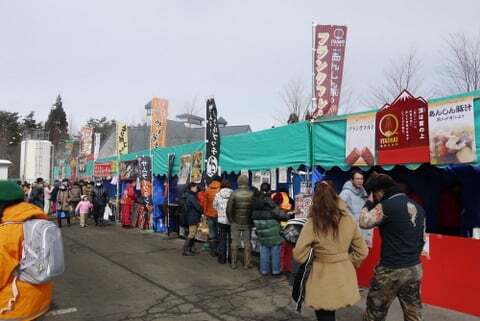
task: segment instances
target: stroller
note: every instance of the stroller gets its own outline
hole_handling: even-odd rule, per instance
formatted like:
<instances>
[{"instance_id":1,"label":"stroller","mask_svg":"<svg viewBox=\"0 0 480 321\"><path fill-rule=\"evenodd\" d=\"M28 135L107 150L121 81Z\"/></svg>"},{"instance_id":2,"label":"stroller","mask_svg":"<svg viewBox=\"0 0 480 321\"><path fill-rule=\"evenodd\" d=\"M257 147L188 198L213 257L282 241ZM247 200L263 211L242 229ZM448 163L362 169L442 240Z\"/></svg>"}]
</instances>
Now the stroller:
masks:
<instances>
[{"instance_id":1,"label":"stroller","mask_svg":"<svg viewBox=\"0 0 480 321\"><path fill-rule=\"evenodd\" d=\"M288 242L291 244L295 245L297 241L302 229L304 225L307 221L309 219L305 218L300 218L298 219L290 219L287 223L283 230L280 233L283 238Z\"/></svg>"}]
</instances>

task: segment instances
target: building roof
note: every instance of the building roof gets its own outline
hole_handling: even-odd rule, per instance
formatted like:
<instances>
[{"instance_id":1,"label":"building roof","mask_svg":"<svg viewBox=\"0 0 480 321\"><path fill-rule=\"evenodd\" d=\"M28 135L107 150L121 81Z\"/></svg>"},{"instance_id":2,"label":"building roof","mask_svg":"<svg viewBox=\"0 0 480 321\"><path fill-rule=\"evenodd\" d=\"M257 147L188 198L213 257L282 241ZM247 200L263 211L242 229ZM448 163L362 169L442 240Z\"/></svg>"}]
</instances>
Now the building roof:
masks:
<instances>
[{"instance_id":1,"label":"building roof","mask_svg":"<svg viewBox=\"0 0 480 321\"><path fill-rule=\"evenodd\" d=\"M183 121L168 120L167 127L167 146L175 146L203 140L205 139L205 127L190 127ZM144 125L132 126L128 128L129 153L145 150L149 149L149 140L150 126ZM116 155L116 151L115 130L113 130L101 146L98 158L100 159ZM252 132L249 125L241 125L239 126L233 126L219 127L221 137L222 136L226 136Z\"/></svg>"}]
</instances>

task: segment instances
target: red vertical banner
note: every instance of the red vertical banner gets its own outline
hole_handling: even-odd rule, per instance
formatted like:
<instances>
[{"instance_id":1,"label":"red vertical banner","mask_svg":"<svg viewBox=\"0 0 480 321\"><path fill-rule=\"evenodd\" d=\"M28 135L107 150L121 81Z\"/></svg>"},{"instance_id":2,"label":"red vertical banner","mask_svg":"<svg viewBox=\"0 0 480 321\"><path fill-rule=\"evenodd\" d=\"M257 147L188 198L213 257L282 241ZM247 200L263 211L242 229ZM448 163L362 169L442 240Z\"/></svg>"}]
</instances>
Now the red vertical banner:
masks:
<instances>
[{"instance_id":1,"label":"red vertical banner","mask_svg":"<svg viewBox=\"0 0 480 321\"><path fill-rule=\"evenodd\" d=\"M429 141L428 116L428 103L421 97L414 98L408 91L404 90L395 100L392 104L387 104L380 109L376 115L376 138L377 160L378 165L389 165L412 163L426 163L430 162Z\"/></svg>"},{"instance_id":2,"label":"red vertical banner","mask_svg":"<svg viewBox=\"0 0 480 321\"><path fill-rule=\"evenodd\" d=\"M314 90L316 102L316 109L314 112L314 117L319 117L331 115L336 115L338 111L343 74L344 61L347 30L347 26L325 25L315 25L314 51Z\"/></svg>"}]
</instances>

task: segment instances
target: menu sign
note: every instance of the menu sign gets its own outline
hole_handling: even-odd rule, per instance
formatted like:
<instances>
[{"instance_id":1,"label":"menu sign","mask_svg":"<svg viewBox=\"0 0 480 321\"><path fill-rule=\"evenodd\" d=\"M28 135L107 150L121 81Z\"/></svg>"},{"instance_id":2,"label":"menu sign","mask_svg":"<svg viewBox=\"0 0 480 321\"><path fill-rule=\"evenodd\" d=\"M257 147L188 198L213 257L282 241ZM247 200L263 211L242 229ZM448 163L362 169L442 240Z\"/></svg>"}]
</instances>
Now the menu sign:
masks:
<instances>
[{"instance_id":1,"label":"menu sign","mask_svg":"<svg viewBox=\"0 0 480 321\"><path fill-rule=\"evenodd\" d=\"M404 90L395 100L391 105L387 104L378 111L376 115L376 135L377 165L416 163L425 163L430 161L428 131L428 104L422 97L414 98L408 91Z\"/></svg>"},{"instance_id":2,"label":"menu sign","mask_svg":"<svg viewBox=\"0 0 480 321\"><path fill-rule=\"evenodd\" d=\"M477 158L476 152L475 129L474 117L473 96L444 102L429 104L429 127L431 164L444 164L467 163L475 162Z\"/></svg>"}]
</instances>

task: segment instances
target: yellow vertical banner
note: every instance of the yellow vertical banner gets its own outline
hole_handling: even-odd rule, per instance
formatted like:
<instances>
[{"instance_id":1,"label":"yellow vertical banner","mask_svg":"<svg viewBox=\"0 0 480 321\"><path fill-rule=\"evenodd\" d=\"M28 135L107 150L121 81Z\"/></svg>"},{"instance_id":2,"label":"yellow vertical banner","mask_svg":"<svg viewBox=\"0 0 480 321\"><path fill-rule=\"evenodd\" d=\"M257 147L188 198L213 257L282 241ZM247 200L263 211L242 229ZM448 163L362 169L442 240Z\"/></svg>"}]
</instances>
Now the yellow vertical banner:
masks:
<instances>
[{"instance_id":1,"label":"yellow vertical banner","mask_svg":"<svg viewBox=\"0 0 480 321\"><path fill-rule=\"evenodd\" d=\"M119 155L128 154L128 127L125 123L117 122L117 127L116 125L117 131L117 147L118 153Z\"/></svg>"},{"instance_id":2,"label":"yellow vertical banner","mask_svg":"<svg viewBox=\"0 0 480 321\"><path fill-rule=\"evenodd\" d=\"M152 149L166 146L167 132L168 100L154 97L151 102L152 119L151 120L150 143L150 148Z\"/></svg>"}]
</instances>

